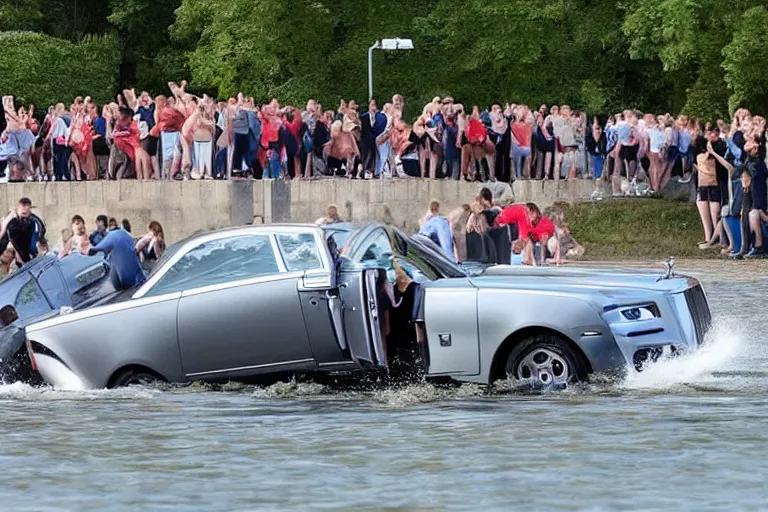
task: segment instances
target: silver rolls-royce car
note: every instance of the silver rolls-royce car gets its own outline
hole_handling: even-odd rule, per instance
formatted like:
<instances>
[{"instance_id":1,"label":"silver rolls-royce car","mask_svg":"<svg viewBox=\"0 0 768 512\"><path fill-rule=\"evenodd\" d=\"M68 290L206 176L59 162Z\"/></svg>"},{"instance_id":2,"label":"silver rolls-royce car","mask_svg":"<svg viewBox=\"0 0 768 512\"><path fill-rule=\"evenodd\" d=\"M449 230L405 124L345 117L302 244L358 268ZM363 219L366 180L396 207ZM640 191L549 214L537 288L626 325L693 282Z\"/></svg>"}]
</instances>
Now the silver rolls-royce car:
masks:
<instances>
[{"instance_id":1,"label":"silver rolls-royce car","mask_svg":"<svg viewBox=\"0 0 768 512\"><path fill-rule=\"evenodd\" d=\"M694 349L702 342L711 320L707 299L697 279L656 272L601 270L571 267L545 268L497 266L469 272L446 258L429 239L408 236L390 226L373 224L360 228L351 226L273 225L245 226L194 236L168 249L144 284L106 298L85 310L64 311L26 326L26 343L31 367L45 382L60 388L99 388L121 386L153 379L175 382L240 379L275 373L386 371L389 364L379 301L387 279L394 280L396 266L402 267L418 285L410 319L416 327L425 374L487 384L508 376L542 386L562 386L587 379L590 372L638 367L664 350Z\"/></svg>"}]
</instances>

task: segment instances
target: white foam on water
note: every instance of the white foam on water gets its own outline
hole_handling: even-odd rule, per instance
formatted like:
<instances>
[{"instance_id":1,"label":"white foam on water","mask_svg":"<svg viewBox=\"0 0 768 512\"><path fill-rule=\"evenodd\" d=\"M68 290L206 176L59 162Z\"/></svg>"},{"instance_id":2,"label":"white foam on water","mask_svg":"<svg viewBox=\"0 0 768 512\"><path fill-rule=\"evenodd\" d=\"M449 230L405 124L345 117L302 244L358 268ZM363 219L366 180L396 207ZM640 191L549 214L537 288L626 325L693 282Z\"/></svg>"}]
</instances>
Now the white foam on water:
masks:
<instances>
[{"instance_id":1,"label":"white foam on water","mask_svg":"<svg viewBox=\"0 0 768 512\"><path fill-rule=\"evenodd\" d=\"M624 389L649 389L660 390L672 388L679 385L711 382L713 378L712 373L726 368L729 362L738 356L746 334L735 322L718 321L714 324L700 348L694 351L674 357L665 358L653 363L646 364L642 372L638 372L633 369L628 370L626 377L618 387Z\"/></svg>"},{"instance_id":2,"label":"white foam on water","mask_svg":"<svg viewBox=\"0 0 768 512\"><path fill-rule=\"evenodd\" d=\"M53 388L49 386L36 387L22 382L0 383L0 399L30 400L83 400L106 399L123 399L127 400L140 399L151 399L163 391L154 388L142 386L135 386L123 388L109 389L69 390Z\"/></svg>"}]
</instances>

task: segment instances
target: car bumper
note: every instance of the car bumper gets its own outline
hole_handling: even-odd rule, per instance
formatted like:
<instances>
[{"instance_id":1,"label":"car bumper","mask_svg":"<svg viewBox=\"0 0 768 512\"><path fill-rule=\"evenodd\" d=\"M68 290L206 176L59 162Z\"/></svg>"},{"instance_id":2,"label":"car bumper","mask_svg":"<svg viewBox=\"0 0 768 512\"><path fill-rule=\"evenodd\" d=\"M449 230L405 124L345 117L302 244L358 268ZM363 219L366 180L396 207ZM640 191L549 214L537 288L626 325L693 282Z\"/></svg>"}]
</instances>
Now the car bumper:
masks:
<instances>
[{"instance_id":1,"label":"car bumper","mask_svg":"<svg viewBox=\"0 0 768 512\"><path fill-rule=\"evenodd\" d=\"M595 333L590 338L583 335L579 343L590 360L593 371L604 371L616 369L620 367L630 367L640 371L645 364L667 354L671 355L694 350L701 344L711 322L709 307L700 287L696 286L688 290L669 295L666 303L660 301L656 303L661 312L660 317L646 320L628 322L623 320L617 311L604 315L609 334Z\"/></svg>"}]
</instances>

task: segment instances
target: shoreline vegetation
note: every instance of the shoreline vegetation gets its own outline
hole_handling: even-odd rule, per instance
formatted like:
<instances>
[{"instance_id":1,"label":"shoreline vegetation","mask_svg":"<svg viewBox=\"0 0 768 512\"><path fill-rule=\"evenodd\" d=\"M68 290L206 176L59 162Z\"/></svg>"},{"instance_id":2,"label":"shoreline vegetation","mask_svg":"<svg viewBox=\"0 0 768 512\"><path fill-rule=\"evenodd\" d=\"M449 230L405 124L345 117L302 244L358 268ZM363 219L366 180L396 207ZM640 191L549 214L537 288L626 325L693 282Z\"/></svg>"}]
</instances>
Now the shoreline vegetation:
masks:
<instances>
[{"instance_id":1,"label":"shoreline vegetation","mask_svg":"<svg viewBox=\"0 0 768 512\"><path fill-rule=\"evenodd\" d=\"M124 88L164 95L169 81L189 80L190 92L223 98L243 93L265 103L275 95L287 104L300 105L310 97L327 106L337 106L341 98L367 99L366 54L370 45L381 38L398 36L413 39L413 51L374 51L376 99L399 93L406 97L405 119L414 119L430 98L449 94L467 106L500 102L562 104L593 114L615 113L629 107L649 112L668 112L717 120L742 107L759 112L768 110L767 42L768 8L761 2L721 2L607 1L593 2L460 2L449 0L414 2L383 1L287 2L275 0L78 0L16 0L0 6L0 42L4 43L0 61L0 90L44 111L49 105L89 94L100 106Z\"/></svg>"},{"instance_id":2,"label":"shoreline vegetation","mask_svg":"<svg viewBox=\"0 0 768 512\"><path fill-rule=\"evenodd\" d=\"M572 235L585 249L584 261L662 261L671 256L681 259L728 259L720 255L719 249L701 250L696 246L704 239L703 229L695 205L689 202L642 198L611 198L598 202L578 203L573 205L557 204L554 208L565 209L565 221Z\"/></svg>"}]
</instances>

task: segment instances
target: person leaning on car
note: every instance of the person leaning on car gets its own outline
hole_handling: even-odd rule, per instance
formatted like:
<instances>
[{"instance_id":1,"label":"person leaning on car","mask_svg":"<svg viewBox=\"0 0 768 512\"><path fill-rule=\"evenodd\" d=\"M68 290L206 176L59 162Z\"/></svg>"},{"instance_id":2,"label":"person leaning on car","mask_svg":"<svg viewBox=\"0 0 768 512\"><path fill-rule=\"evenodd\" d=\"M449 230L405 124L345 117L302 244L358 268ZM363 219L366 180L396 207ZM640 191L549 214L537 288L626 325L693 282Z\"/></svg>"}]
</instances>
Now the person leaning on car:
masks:
<instances>
[{"instance_id":1,"label":"person leaning on car","mask_svg":"<svg viewBox=\"0 0 768 512\"><path fill-rule=\"evenodd\" d=\"M134 241L130 234L122 229L116 229L107 232L106 236L97 245L90 248L88 252L89 255L94 255L99 252L105 253L108 261L116 272L120 289L127 289L142 283L145 279L145 275L138 256L135 250Z\"/></svg>"}]
</instances>

